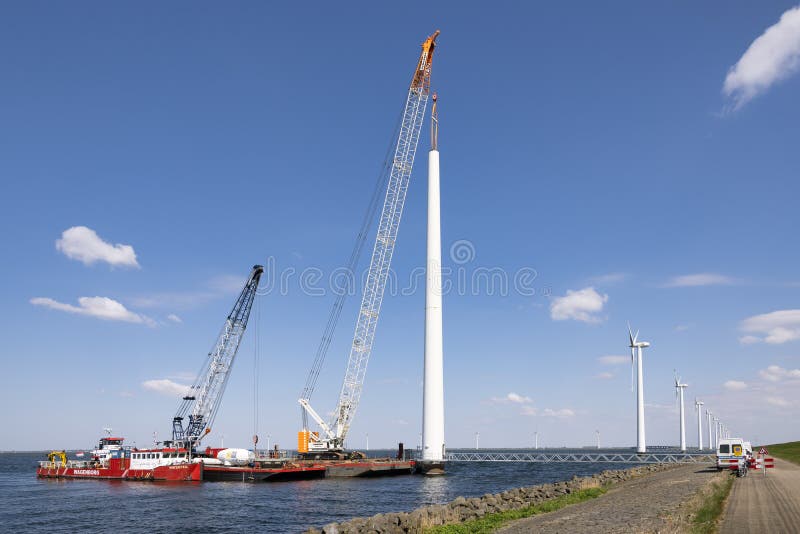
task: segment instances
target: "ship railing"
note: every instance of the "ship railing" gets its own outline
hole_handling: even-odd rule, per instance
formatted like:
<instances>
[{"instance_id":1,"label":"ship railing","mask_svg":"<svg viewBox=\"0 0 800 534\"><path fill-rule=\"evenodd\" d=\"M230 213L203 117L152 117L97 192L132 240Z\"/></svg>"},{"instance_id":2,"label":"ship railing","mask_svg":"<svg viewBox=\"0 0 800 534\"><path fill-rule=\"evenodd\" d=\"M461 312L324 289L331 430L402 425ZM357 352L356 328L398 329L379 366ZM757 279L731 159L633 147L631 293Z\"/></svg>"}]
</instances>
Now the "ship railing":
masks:
<instances>
[{"instance_id":1,"label":"ship railing","mask_svg":"<svg viewBox=\"0 0 800 534\"><path fill-rule=\"evenodd\" d=\"M38 462L40 467L46 469L58 469L66 467L69 468L76 468L80 469L89 468L95 468L98 466L98 462L94 461L78 460L68 460L65 466L61 461L51 461L46 460Z\"/></svg>"},{"instance_id":2,"label":"ship railing","mask_svg":"<svg viewBox=\"0 0 800 534\"><path fill-rule=\"evenodd\" d=\"M544 463L616 463L639 464L666 463L708 463L712 461L713 455L698 453L618 453L612 452L590 453L557 453L549 452L541 453L490 451L481 451L479 452L447 452L445 459L451 462L521 462Z\"/></svg>"},{"instance_id":3,"label":"ship railing","mask_svg":"<svg viewBox=\"0 0 800 534\"><path fill-rule=\"evenodd\" d=\"M68 460L68 467L77 468L82 468L97 467L98 462L83 460Z\"/></svg>"},{"instance_id":4,"label":"ship railing","mask_svg":"<svg viewBox=\"0 0 800 534\"><path fill-rule=\"evenodd\" d=\"M286 450L268 450L266 451L259 451L254 459L257 461L282 460L290 458L290 453Z\"/></svg>"}]
</instances>

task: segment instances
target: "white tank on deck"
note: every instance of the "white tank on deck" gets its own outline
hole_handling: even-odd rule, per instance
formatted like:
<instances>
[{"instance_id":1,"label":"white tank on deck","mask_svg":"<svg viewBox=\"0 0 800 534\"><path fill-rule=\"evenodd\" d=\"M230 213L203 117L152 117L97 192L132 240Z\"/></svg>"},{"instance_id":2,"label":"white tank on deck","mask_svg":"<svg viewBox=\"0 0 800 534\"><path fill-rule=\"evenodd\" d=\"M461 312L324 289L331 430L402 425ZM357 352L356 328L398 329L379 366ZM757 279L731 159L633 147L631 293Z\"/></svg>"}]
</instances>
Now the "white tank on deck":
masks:
<instances>
[{"instance_id":1,"label":"white tank on deck","mask_svg":"<svg viewBox=\"0 0 800 534\"><path fill-rule=\"evenodd\" d=\"M254 452L244 449L230 448L221 450L217 455L217 458L222 461L224 465L235 466L246 465L253 462L255 458Z\"/></svg>"}]
</instances>

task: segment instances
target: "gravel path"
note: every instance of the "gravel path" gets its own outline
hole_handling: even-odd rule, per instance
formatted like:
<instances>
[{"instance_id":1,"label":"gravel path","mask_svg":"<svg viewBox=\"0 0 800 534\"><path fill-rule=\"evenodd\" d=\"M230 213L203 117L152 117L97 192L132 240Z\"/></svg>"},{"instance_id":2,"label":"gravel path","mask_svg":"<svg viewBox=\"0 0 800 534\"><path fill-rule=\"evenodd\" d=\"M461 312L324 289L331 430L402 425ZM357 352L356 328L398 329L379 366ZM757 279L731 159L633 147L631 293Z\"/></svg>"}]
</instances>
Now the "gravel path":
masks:
<instances>
[{"instance_id":1,"label":"gravel path","mask_svg":"<svg viewBox=\"0 0 800 534\"><path fill-rule=\"evenodd\" d=\"M549 533L663 533L682 532L686 530L687 503L696 499L697 493L713 480L721 479L726 474L695 465L687 465L648 475L625 482L611 489L601 497L570 506L554 512L515 521L497 531L506 534Z\"/></svg>"},{"instance_id":2,"label":"gravel path","mask_svg":"<svg viewBox=\"0 0 800 534\"><path fill-rule=\"evenodd\" d=\"M721 530L722 534L755 533L785 533L800 532L800 466L775 458L775 469L770 469L766 477L760 472L751 470L747 477L736 479L726 508Z\"/></svg>"}]
</instances>

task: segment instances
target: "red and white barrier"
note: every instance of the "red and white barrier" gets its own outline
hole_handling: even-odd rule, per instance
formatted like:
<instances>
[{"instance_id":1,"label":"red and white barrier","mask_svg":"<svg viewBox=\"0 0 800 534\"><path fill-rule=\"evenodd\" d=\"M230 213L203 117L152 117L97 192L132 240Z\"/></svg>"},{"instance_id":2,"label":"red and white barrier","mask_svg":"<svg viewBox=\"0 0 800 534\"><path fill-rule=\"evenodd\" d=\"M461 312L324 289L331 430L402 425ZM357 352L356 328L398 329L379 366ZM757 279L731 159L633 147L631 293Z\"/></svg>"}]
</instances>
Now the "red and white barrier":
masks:
<instances>
[{"instance_id":1,"label":"red and white barrier","mask_svg":"<svg viewBox=\"0 0 800 534\"><path fill-rule=\"evenodd\" d=\"M752 458L747 459L748 469L769 469L774 468L774 458L765 456ZM733 470L737 470L740 462L743 458L733 458L727 460L729 469Z\"/></svg>"}]
</instances>

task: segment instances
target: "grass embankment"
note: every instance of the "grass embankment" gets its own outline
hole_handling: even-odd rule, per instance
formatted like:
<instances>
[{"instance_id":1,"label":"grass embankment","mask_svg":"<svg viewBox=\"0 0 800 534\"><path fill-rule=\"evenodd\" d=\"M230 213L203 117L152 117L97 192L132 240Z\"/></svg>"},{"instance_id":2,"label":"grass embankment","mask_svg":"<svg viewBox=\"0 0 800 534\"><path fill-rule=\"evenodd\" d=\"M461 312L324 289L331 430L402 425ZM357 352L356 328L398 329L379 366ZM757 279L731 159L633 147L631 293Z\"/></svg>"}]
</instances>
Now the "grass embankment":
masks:
<instances>
[{"instance_id":1,"label":"grass embankment","mask_svg":"<svg viewBox=\"0 0 800 534\"><path fill-rule=\"evenodd\" d=\"M714 483L712 491L706 496L693 518L691 532L694 534L711 534L718 531L719 524L719 520L724 509L725 502L731 490L734 480L733 474L726 476L724 480Z\"/></svg>"},{"instance_id":2,"label":"grass embankment","mask_svg":"<svg viewBox=\"0 0 800 534\"><path fill-rule=\"evenodd\" d=\"M487 534L493 532L509 521L520 519L544 513L555 511L568 505L574 504L598 497L606 492L606 488L589 488L572 493L547 501L524 508L488 514L478 519L456 524L436 526L425 530L426 534Z\"/></svg>"},{"instance_id":3,"label":"grass embankment","mask_svg":"<svg viewBox=\"0 0 800 534\"><path fill-rule=\"evenodd\" d=\"M766 447L770 455L789 461L796 464L800 464L800 441L794 442L768 445ZM757 452L757 449L753 452Z\"/></svg>"}]
</instances>

